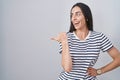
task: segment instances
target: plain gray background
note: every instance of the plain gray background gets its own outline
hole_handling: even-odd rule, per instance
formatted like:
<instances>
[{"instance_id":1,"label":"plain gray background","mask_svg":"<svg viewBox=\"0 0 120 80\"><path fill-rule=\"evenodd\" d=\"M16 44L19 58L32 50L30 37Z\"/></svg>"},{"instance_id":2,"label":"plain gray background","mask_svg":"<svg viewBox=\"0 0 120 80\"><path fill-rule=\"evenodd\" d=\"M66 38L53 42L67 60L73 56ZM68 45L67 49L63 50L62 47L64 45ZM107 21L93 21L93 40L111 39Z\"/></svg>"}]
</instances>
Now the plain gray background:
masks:
<instances>
[{"instance_id":1,"label":"plain gray background","mask_svg":"<svg viewBox=\"0 0 120 80\"><path fill-rule=\"evenodd\" d=\"M0 80L57 80L57 78L62 68L61 67L60 63L61 59L61 55L58 53L59 45L57 42L53 41L50 40L51 37L55 36L60 32L67 32L69 28L70 22L69 18L70 14L70 10L73 5L77 2L82 2L88 4L91 9L93 16L94 26L94 30L101 32L102 32L107 35L116 47L120 50L120 38L119 34L120 34L119 30L120 22L119 17L120 19L120 5L119 7L120 0L0 0ZM106 73L98 77L99 80L116 80L120 79L120 68L118 68L108 73ZM101 53L98 61L96 65L95 64L95 68L98 68L103 66L110 62L111 60L110 56L106 53Z\"/></svg>"}]
</instances>

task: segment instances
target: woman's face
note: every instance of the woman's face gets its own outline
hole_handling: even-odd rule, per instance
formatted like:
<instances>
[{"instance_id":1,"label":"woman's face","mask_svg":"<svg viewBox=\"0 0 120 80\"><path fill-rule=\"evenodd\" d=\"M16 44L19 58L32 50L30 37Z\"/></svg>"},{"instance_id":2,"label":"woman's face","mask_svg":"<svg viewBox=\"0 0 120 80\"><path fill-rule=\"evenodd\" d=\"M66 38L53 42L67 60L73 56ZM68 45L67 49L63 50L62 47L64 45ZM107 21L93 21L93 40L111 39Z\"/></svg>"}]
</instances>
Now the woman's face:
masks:
<instances>
[{"instance_id":1,"label":"woman's face","mask_svg":"<svg viewBox=\"0 0 120 80\"><path fill-rule=\"evenodd\" d=\"M84 15L83 14L81 9L77 6L75 6L71 11L71 20L76 30L80 30L84 28L86 28L86 24Z\"/></svg>"}]
</instances>

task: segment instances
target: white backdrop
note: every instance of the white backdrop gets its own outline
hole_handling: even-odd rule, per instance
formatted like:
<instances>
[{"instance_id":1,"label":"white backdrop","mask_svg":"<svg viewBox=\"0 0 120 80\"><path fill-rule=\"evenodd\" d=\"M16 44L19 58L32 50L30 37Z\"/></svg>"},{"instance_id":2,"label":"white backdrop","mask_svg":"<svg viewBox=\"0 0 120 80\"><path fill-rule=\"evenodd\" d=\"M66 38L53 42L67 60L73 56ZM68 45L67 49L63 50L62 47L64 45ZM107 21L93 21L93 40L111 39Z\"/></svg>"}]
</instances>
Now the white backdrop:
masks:
<instances>
[{"instance_id":1,"label":"white backdrop","mask_svg":"<svg viewBox=\"0 0 120 80\"><path fill-rule=\"evenodd\" d=\"M116 47L120 50L120 38L119 34L120 34L119 30L120 30L119 26L120 24L119 20L120 16L120 5L119 7L120 0L60 0L9 0L0 0L0 80L57 80L58 75L61 70L60 60L61 58L60 53L59 55L58 50L59 44L49 39L53 36L56 36L59 32L64 31L68 31L70 23L69 17L70 15L70 10L73 4L77 2L82 2L87 4L90 6L93 16L94 26L94 30L105 33L111 40ZM98 77L99 80L116 80L120 79L120 68L118 68L108 73L106 73ZM94 68L97 68L103 66L111 61L111 60L110 56L106 53L101 53L98 61Z\"/></svg>"}]
</instances>

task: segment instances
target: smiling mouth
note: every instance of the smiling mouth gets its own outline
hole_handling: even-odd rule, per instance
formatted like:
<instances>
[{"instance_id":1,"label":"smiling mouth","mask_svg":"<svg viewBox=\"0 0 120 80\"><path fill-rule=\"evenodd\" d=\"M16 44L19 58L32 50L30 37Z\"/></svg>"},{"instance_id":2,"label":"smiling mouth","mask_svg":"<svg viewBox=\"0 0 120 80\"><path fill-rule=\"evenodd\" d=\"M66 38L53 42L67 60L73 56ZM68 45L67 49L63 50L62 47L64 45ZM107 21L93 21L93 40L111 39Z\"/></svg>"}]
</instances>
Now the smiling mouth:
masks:
<instances>
[{"instance_id":1,"label":"smiling mouth","mask_svg":"<svg viewBox=\"0 0 120 80\"><path fill-rule=\"evenodd\" d=\"M74 22L74 26L78 25L80 22L76 22L75 24Z\"/></svg>"}]
</instances>

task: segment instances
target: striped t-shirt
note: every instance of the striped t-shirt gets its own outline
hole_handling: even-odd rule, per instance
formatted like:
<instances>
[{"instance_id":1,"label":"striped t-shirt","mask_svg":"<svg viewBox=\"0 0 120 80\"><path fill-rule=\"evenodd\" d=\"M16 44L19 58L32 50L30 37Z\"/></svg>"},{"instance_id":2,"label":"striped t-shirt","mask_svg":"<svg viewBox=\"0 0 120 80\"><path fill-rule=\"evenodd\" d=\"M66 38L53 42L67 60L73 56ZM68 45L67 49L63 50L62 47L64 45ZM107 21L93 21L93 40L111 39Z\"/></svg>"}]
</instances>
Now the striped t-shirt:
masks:
<instances>
[{"instance_id":1,"label":"striped t-shirt","mask_svg":"<svg viewBox=\"0 0 120 80\"><path fill-rule=\"evenodd\" d=\"M111 48L113 46L110 40L102 33L94 31L89 31L89 33L86 38L86 39L81 41L76 35L74 32L69 32L67 33L68 41L69 50L72 60L73 64L72 67L72 71L70 72L66 72L63 70L60 74L58 80L94 80L97 78L94 76L89 76L87 72L87 68L89 67L93 67L97 60L99 56L100 51L102 50L104 52ZM60 43L60 54L62 51L62 47Z\"/></svg>"}]
</instances>

